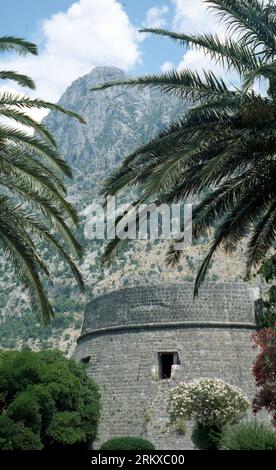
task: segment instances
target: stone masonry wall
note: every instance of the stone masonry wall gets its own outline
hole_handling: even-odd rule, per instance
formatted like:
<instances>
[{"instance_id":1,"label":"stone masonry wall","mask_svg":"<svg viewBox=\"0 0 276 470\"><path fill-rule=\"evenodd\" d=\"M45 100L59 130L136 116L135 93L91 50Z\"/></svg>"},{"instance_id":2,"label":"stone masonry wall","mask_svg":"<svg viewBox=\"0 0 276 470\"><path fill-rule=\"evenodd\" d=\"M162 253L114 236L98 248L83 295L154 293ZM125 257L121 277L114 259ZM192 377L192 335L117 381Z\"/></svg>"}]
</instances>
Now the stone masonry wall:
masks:
<instances>
[{"instance_id":1,"label":"stone masonry wall","mask_svg":"<svg viewBox=\"0 0 276 470\"><path fill-rule=\"evenodd\" d=\"M189 432L184 436L168 427L167 399L170 388L180 381L187 381L201 377L213 377L220 378L243 389L250 398L255 393L251 370L255 355L250 340L250 335L256 328L255 320L258 291L241 284L205 284L198 299L193 300L193 284L184 284L175 286L141 287L121 290L99 297L88 305L82 335L79 340L75 355L78 360L89 357L88 373L100 385L102 396L102 417L97 445L114 435L134 435L147 437L160 449L182 449L191 448ZM177 352L181 363L174 367L171 379L159 380L159 352Z\"/></svg>"}]
</instances>

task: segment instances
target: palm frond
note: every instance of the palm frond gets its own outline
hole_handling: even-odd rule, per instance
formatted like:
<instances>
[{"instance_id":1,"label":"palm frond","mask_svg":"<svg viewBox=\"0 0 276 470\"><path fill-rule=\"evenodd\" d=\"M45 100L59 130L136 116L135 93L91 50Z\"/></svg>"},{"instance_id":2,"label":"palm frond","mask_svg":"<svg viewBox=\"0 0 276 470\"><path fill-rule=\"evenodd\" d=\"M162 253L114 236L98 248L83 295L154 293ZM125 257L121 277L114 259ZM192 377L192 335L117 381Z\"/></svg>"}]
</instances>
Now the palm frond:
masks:
<instances>
[{"instance_id":1,"label":"palm frond","mask_svg":"<svg viewBox=\"0 0 276 470\"><path fill-rule=\"evenodd\" d=\"M273 13L272 8L270 9L265 8L265 3L257 0L205 0L206 3L209 4L211 9L216 11L218 16L224 23L228 25L228 29L229 33L237 32L241 42L256 48L261 46L267 59L276 53L275 30L275 21L273 21Z\"/></svg>"},{"instance_id":2,"label":"palm frond","mask_svg":"<svg viewBox=\"0 0 276 470\"><path fill-rule=\"evenodd\" d=\"M56 142L53 136L44 124L36 121L29 115L11 107L5 107L0 110L0 114L4 117L12 120L17 123L22 125L30 129L30 131L34 131L42 137L49 141L52 145L56 147Z\"/></svg>"},{"instance_id":3,"label":"palm frond","mask_svg":"<svg viewBox=\"0 0 276 470\"><path fill-rule=\"evenodd\" d=\"M41 320L47 324L53 316L53 311L50 305L38 273L41 266L37 261L37 257L32 246L26 241L25 234L19 221L15 215L15 208L11 207L12 215L3 209L7 202L2 199L0 202L0 240L6 254L12 262L16 269L17 274L25 287L28 291L31 304L35 311L37 311Z\"/></svg>"},{"instance_id":4,"label":"palm frond","mask_svg":"<svg viewBox=\"0 0 276 470\"><path fill-rule=\"evenodd\" d=\"M1 125L0 130L0 139L7 139L12 142L23 145L31 151L35 152L45 159L68 177L72 177L72 173L71 169L65 160L61 158L59 154L55 148L51 146L43 140L39 139L36 137L30 135L26 132L22 130L16 129L7 125Z\"/></svg>"},{"instance_id":5,"label":"palm frond","mask_svg":"<svg viewBox=\"0 0 276 470\"><path fill-rule=\"evenodd\" d=\"M38 55L37 47L36 45L32 43L21 38L10 36L3 36L1 37L0 38L0 53L7 52L15 52L19 54L25 55L29 53L34 55Z\"/></svg>"},{"instance_id":6,"label":"palm frond","mask_svg":"<svg viewBox=\"0 0 276 470\"><path fill-rule=\"evenodd\" d=\"M61 244L51 233L48 229L46 225L45 225L32 215L27 214L24 218L23 221L24 226L28 229L30 229L43 240L49 243L61 257L69 266L81 290L84 292L85 288L84 281L82 275L74 262Z\"/></svg>"},{"instance_id":7,"label":"palm frond","mask_svg":"<svg viewBox=\"0 0 276 470\"><path fill-rule=\"evenodd\" d=\"M34 177L35 179L46 176L48 176L51 182L61 193L66 194L66 189L63 183L56 173L55 171L42 163L42 161L35 158L35 155L22 149L19 145L14 145L8 147L1 145L0 152L0 161L1 159L0 168L4 175L12 175L17 172L21 172L23 177Z\"/></svg>"},{"instance_id":8,"label":"palm frond","mask_svg":"<svg viewBox=\"0 0 276 470\"><path fill-rule=\"evenodd\" d=\"M23 75L13 71L0 71L0 80L11 80L16 82L20 86L29 88L33 90L35 89L35 84L33 80L29 77L25 75Z\"/></svg>"},{"instance_id":9,"label":"palm frond","mask_svg":"<svg viewBox=\"0 0 276 470\"><path fill-rule=\"evenodd\" d=\"M253 86L254 82L262 77L263 77L271 81L276 80L276 61L269 63L260 66L256 68L252 71L246 74L245 75L243 80L242 89L244 93L247 93L249 89Z\"/></svg>"},{"instance_id":10,"label":"palm frond","mask_svg":"<svg viewBox=\"0 0 276 470\"><path fill-rule=\"evenodd\" d=\"M15 107L21 109L45 109L53 111L57 111L67 115L67 116L76 118L80 123L85 123L85 121L79 114L64 108L57 104L50 103L50 102L38 99L32 99L26 96L22 96L16 93L8 91L6 91L0 94L0 107L5 106L10 106Z\"/></svg>"},{"instance_id":11,"label":"palm frond","mask_svg":"<svg viewBox=\"0 0 276 470\"><path fill-rule=\"evenodd\" d=\"M0 126L0 246L13 265L16 273L28 293L32 308L38 313L39 319L45 323L49 322L54 314L43 286L43 275L50 279L50 271L38 248L38 240L42 240L52 247L70 268L80 288L84 291L84 282L82 276L71 255L80 258L82 254L82 248L68 224L72 223L78 228L79 219L76 209L65 199L66 189L62 179L64 175L71 177L72 171L68 164L59 154L54 137L43 123L37 122L26 112L31 109L44 109L58 111L84 122L81 116L58 105L7 91L0 94L0 117L2 118ZM13 51L22 54L37 54L36 46L19 38L5 36L0 38L0 53ZM0 80L14 80L20 85L34 89L35 85L31 78L13 71L0 71ZM23 129L18 128L18 124L22 125Z\"/></svg>"},{"instance_id":12,"label":"palm frond","mask_svg":"<svg viewBox=\"0 0 276 470\"><path fill-rule=\"evenodd\" d=\"M194 288L194 297L198 296L200 286L201 286L205 279L208 269L210 263L214 253L216 249L217 248L215 243L209 251L202 264L201 265L196 277Z\"/></svg>"},{"instance_id":13,"label":"palm frond","mask_svg":"<svg viewBox=\"0 0 276 470\"><path fill-rule=\"evenodd\" d=\"M226 38L223 43L218 35L213 34L193 35L182 34L162 29L154 28L145 28L140 30L140 32L147 33L151 33L167 37L177 42L186 47L192 48L196 50L201 50L215 62L220 64L228 70L231 69L235 69L240 74L244 72L253 70L260 65L260 58L255 57L254 50L244 44L240 44L230 38Z\"/></svg>"},{"instance_id":14,"label":"palm frond","mask_svg":"<svg viewBox=\"0 0 276 470\"><path fill-rule=\"evenodd\" d=\"M104 90L111 87L124 85L125 86L134 87L134 86L141 90L145 88L158 88L163 92L196 103L207 103L223 94L228 97L233 97L236 93L233 91L229 91L225 82L221 79L216 78L212 71L204 72L204 78L202 79L198 73L188 70L177 71L173 71L157 75L152 75L140 77L138 79L118 80L120 81L107 82L92 88L91 91Z\"/></svg>"},{"instance_id":15,"label":"palm frond","mask_svg":"<svg viewBox=\"0 0 276 470\"><path fill-rule=\"evenodd\" d=\"M266 213L259 221L255 226L247 248L247 260L246 264L247 276L250 276L251 271L253 267L259 266L264 259L275 240L276 230L276 203L272 203Z\"/></svg>"}]
</instances>

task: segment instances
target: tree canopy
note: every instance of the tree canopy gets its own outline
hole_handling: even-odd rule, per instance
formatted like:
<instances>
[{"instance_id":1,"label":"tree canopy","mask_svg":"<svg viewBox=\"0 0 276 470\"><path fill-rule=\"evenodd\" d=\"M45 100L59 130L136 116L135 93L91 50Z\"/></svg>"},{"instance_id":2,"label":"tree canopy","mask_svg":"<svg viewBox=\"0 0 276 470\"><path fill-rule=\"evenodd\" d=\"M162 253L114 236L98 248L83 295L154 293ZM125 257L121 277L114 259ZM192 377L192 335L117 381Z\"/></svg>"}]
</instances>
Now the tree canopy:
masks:
<instances>
[{"instance_id":1,"label":"tree canopy","mask_svg":"<svg viewBox=\"0 0 276 470\"><path fill-rule=\"evenodd\" d=\"M39 450L45 448L61 448L69 446L89 445L96 438L100 414L99 395L98 386L87 377L84 366L65 358L60 351L45 351L41 352L23 351L0 351L0 407L1 411L0 420L0 450Z\"/></svg>"}]
</instances>

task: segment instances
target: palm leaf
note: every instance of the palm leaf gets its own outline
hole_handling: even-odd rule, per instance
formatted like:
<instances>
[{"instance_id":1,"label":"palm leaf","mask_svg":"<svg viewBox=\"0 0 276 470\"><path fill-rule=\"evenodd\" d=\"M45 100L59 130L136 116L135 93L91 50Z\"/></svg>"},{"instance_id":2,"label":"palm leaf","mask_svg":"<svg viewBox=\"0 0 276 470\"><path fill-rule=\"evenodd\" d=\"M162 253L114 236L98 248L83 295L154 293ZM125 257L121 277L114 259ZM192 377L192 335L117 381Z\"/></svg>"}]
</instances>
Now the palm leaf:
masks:
<instances>
[{"instance_id":1,"label":"palm leaf","mask_svg":"<svg viewBox=\"0 0 276 470\"><path fill-rule=\"evenodd\" d=\"M37 47L36 45L21 38L8 36L2 36L4 37L0 37L0 53L7 52L15 52L19 54L25 55L29 53L36 55L38 54Z\"/></svg>"},{"instance_id":2,"label":"palm leaf","mask_svg":"<svg viewBox=\"0 0 276 470\"><path fill-rule=\"evenodd\" d=\"M34 90L35 88L35 84L33 80L29 77L25 75L19 74L17 72L11 71L0 71L0 80L12 80L14 81L21 86L26 87L27 87Z\"/></svg>"},{"instance_id":3,"label":"palm leaf","mask_svg":"<svg viewBox=\"0 0 276 470\"><path fill-rule=\"evenodd\" d=\"M0 94L0 106L9 106L16 107L20 109L45 109L53 111L57 111L67 115L68 116L76 118L80 123L85 123L84 119L77 113L64 108L62 106L38 99L32 99L26 96L22 96L13 92L6 91Z\"/></svg>"},{"instance_id":4,"label":"palm leaf","mask_svg":"<svg viewBox=\"0 0 276 470\"><path fill-rule=\"evenodd\" d=\"M260 65L260 60L254 54L254 50L247 46L234 41L229 38L222 42L218 35L205 34L201 35L190 35L177 33L163 29L153 28L145 28L140 30L140 32L147 33L151 33L163 36L168 37L186 47L189 47L198 50L203 50L215 63L219 63L227 69L235 69L240 74L246 71L253 70Z\"/></svg>"},{"instance_id":5,"label":"palm leaf","mask_svg":"<svg viewBox=\"0 0 276 470\"><path fill-rule=\"evenodd\" d=\"M64 175L71 177L72 171L68 164L59 154L54 137L43 123L36 122L27 112L32 109L44 109L58 111L84 122L83 118L76 113L65 109L58 105L7 91L0 94L0 114L2 118L0 126L0 242L5 254L14 266L17 275L28 293L32 308L38 313L39 319L45 323L49 322L54 314L43 286L43 276L50 278L50 271L38 248L38 241L42 240L53 248L70 268L80 288L84 290L84 280L70 253L81 258L82 249L68 223L79 226L79 218L75 208L65 199L66 189L62 179ZM0 38L0 52L16 52L20 54L37 54L36 46L19 38L5 36ZM13 71L0 71L0 80L14 80L17 84L34 89L35 85L31 78ZM24 126L26 130L19 129L18 124ZM16 124L13 128L10 122Z\"/></svg>"}]
</instances>

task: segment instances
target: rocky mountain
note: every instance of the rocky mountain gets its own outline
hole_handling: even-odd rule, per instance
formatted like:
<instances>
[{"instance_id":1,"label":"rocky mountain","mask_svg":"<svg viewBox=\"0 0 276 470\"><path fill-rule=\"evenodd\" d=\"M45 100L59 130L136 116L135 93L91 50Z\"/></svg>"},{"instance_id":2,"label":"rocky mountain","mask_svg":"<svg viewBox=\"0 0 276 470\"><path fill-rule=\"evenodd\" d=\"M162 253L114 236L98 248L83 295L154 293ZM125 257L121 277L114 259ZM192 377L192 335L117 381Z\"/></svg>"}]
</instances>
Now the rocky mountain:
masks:
<instances>
[{"instance_id":1,"label":"rocky mountain","mask_svg":"<svg viewBox=\"0 0 276 470\"><path fill-rule=\"evenodd\" d=\"M61 98L60 104L81 114L87 120L85 125L58 113L50 113L45 119L45 123L55 136L61 153L73 167L74 180L69 182L69 197L76 205L82 215L82 226L78 235L85 247L85 255L81 267L86 280L87 288L86 295L81 296L67 268L59 258L46 250L44 252L54 273L54 287L47 286L56 312L56 319L46 328L39 325L29 307L27 297L20 287L9 263L3 259L0 268L0 331L2 347L20 347L28 345L35 349L51 347L59 347L69 354L74 347L82 322L84 307L89 298L108 290L133 284L158 283L164 281L172 282L193 280L197 268L207 249L207 243L192 247L185 253L183 263L175 269L168 269L163 265L166 243L133 242L127 251L119 256L109 268L100 266L100 258L103 248L103 241L86 241L83 229L86 222L86 207L98 198L99 189L104 178L128 153L147 141L172 121L186 112L187 104L152 90L138 91L134 88L118 87L103 91L91 92L90 90L94 85L107 81L125 78L124 71L111 67L96 67L88 74L74 81ZM239 280L242 276L241 260L243 255L242 250L238 254L230 259L220 255L220 262L214 262L209 274L210 280Z\"/></svg>"},{"instance_id":2,"label":"rocky mountain","mask_svg":"<svg viewBox=\"0 0 276 470\"><path fill-rule=\"evenodd\" d=\"M70 194L82 207L87 203L86 198L93 197L97 194L101 180L130 152L153 137L160 130L167 126L170 121L180 115L185 113L186 107L184 103L168 97L161 97L159 92L148 90L139 93L135 88L117 87L103 91L91 92L91 88L96 85L107 81L118 80L126 78L122 70L112 67L96 67L88 74L74 81L61 98L60 103L64 107L80 113L85 119L87 125L83 125L69 117L55 113L50 113L45 122L56 138L62 155L64 155L74 170L74 183L70 189Z\"/></svg>"}]
</instances>

